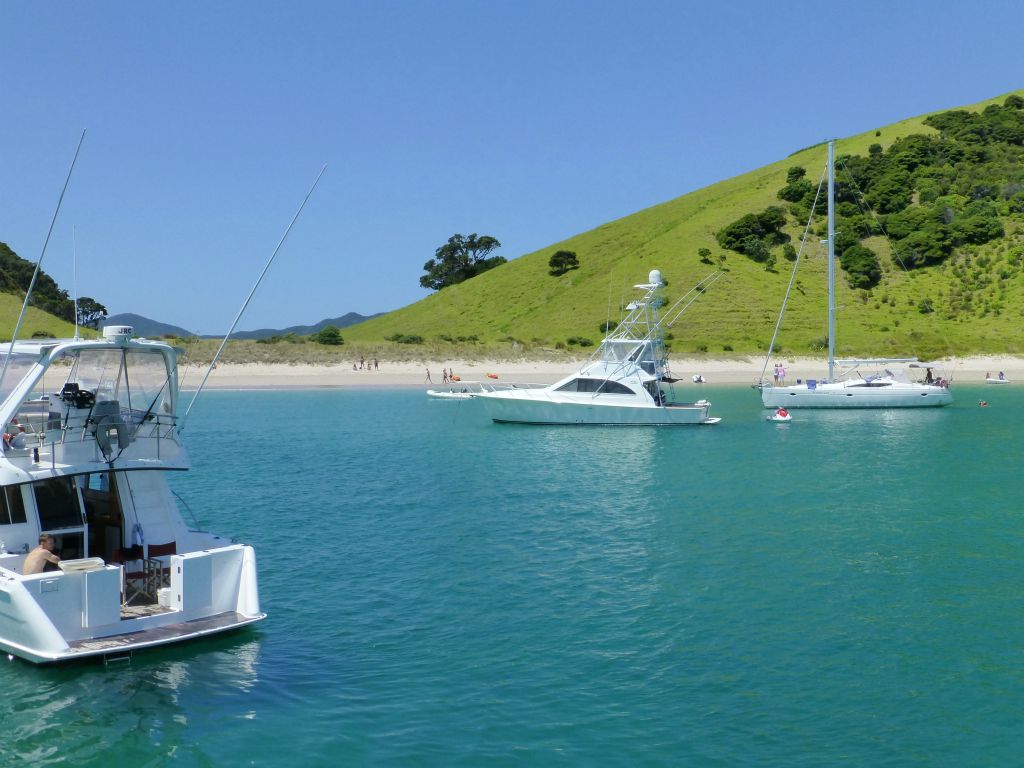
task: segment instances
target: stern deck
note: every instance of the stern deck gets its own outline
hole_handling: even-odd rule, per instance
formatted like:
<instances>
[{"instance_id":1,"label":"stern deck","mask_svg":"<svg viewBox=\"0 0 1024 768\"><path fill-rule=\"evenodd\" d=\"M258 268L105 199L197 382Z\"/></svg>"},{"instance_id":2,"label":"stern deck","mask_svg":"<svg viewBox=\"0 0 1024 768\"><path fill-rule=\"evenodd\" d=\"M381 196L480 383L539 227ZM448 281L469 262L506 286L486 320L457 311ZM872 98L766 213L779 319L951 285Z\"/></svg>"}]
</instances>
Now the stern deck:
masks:
<instances>
[{"instance_id":1,"label":"stern deck","mask_svg":"<svg viewBox=\"0 0 1024 768\"><path fill-rule=\"evenodd\" d=\"M54 661L115 653L119 653L171 643L239 628L262 620L263 614L252 617L248 617L234 611L230 611L199 619L101 638L86 639L70 642L68 651Z\"/></svg>"}]
</instances>

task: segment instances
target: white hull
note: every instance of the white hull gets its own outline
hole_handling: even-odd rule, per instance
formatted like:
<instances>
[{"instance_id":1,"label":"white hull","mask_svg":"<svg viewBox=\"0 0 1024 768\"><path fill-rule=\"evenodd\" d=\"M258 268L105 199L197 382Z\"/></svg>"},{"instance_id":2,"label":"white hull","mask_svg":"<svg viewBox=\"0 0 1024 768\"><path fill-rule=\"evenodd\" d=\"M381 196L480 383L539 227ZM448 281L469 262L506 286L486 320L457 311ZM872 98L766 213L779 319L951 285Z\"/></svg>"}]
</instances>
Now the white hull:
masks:
<instances>
[{"instance_id":1,"label":"white hull","mask_svg":"<svg viewBox=\"0 0 1024 768\"><path fill-rule=\"evenodd\" d=\"M777 387L765 386L761 391L763 405L767 408L882 408L938 407L950 405L953 400L950 390L942 387L909 383L900 383L885 387L860 386L836 383L832 384L820 384L814 389L803 386Z\"/></svg>"},{"instance_id":2,"label":"white hull","mask_svg":"<svg viewBox=\"0 0 1024 768\"><path fill-rule=\"evenodd\" d=\"M476 399L494 422L545 425L588 425L665 426L709 424L717 423L719 419L709 417L710 404L682 404L662 406L625 405L621 406L598 403L595 397L584 397L572 400L566 395L555 400L547 390L526 390L518 392L481 393Z\"/></svg>"},{"instance_id":3,"label":"white hull","mask_svg":"<svg viewBox=\"0 0 1024 768\"><path fill-rule=\"evenodd\" d=\"M245 545L230 545L205 551L171 556L167 606L154 605L141 609L124 604L122 567L109 564L84 572L49 571L31 576L19 575L24 555L0 555L0 649L37 663L57 662L126 653L236 629L266 618L259 608L253 548Z\"/></svg>"},{"instance_id":4,"label":"white hull","mask_svg":"<svg viewBox=\"0 0 1024 768\"><path fill-rule=\"evenodd\" d=\"M1007 379L987 378L986 381L987 384L992 384L999 385L1008 384L1011 382Z\"/></svg>"},{"instance_id":5,"label":"white hull","mask_svg":"<svg viewBox=\"0 0 1024 768\"><path fill-rule=\"evenodd\" d=\"M468 400L473 398L475 394L471 392L458 391L452 390L427 390L426 393L431 398L447 400Z\"/></svg>"}]
</instances>

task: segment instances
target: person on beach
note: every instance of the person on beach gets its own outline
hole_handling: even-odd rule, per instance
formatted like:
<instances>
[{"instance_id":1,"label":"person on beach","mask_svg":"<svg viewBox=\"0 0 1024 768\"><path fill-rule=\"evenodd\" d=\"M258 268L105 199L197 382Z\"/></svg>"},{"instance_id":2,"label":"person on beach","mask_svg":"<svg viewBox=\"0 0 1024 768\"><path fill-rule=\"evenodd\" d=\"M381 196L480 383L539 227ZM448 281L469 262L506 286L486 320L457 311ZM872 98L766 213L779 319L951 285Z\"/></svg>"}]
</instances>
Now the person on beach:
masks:
<instances>
[{"instance_id":1,"label":"person on beach","mask_svg":"<svg viewBox=\"0 0 1024 768\"><path fill-rule=\"evenodd\" d=\"M779 381L780 385L785 386L786 370L783 364L779 363Z\"/></svg>"},{"instance_id":2,"label":"person on beach","mask_svg":"<svg viewBox=\"0 0 1024 768\"><path fill-rule=\"evenodd\" d=\"M777 362L774 367L773 372L773 381L775 385L778 385L780 380L780 373L779 375L780 368L780 364Z\"/></svg>"},{"instance_id":3,"label":"person on beach","mask_svg":"<svg viewBox=\"0 0 1024 768\"><path fill-rule=\"evenodd\" d=\"M446 368L442 368L442 383L448 383L449 381L447 370Z\"/></svg>"},{"instance_id":4,"label":"person on beach","mask_svg":"<svg viewBox=\"0 0 1024 768\"><path fill-rule=\"evenodd\" d=\"M379 368L379 363L378 359L374 358L373 363L374 370L378 370Z\"/></svg>"},{"instance_id":5,"label":"person on beach","mask_svg":"<svg viewBox=\"0 0 1024 768\"><path fill-rule=\"evenodd\" d=\"M431 376L429 369L430 368L426 368L426 375L425 382L428 383L432 383Z\"/></svg>"},{"instance_id":6,"label":"person on beach","mask_svg":"<svg viewBox=\"0 0 1024 768\"><path fill-rule=\"evenodd\" d=\"M41 534L39 537L39 545L26 556L23 568L23 574L26 575L38 574L43 572L47 563L51 563L55 565L60 562L60 557L53 553L55 541L54 536L47 534Z\"/></svg>"}]
</instances>

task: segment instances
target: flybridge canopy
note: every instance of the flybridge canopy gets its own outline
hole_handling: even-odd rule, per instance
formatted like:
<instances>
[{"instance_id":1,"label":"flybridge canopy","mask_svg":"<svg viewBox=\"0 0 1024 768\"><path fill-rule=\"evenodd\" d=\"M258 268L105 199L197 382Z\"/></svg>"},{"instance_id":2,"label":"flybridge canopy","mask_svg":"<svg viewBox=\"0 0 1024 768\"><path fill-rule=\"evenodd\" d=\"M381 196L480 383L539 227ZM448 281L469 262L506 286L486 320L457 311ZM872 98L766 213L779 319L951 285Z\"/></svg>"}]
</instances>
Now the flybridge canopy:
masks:
<instances>
[{"instance_id":1,"label":"flybridge canopy","mask_svg":"<svg viewBox=\"0 0 1024 768\"><path fill-rule=\"evenodd\" d=\"M130 340L130 331L119 330L103 339L87 340L47 340L43 342L19 342L0 346L0 365L7 356L7 369L0 387L0 419L4 424L17 413L21 403L30 400L50 399L56 402L69 387L90 393L96 401L106 400L118 402L121 407L142 413L174 414L177 399L176 354L173 348L162 342Z\"/></svg>"}]
</instances>

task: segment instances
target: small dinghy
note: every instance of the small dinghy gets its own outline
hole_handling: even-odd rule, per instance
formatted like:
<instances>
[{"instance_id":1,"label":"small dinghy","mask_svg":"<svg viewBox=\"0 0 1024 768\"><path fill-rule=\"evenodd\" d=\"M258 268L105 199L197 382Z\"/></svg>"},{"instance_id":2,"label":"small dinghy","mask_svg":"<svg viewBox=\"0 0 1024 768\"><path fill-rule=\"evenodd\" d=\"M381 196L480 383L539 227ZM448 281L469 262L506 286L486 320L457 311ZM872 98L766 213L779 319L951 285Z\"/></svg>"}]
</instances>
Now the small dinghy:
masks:
<instances>
[{"instance_id":1,"label":"small dinghy","mask_svg":"<svg viewBox=\"0 0 1024 768\"><path fill-rule=\"evenodd\" d=\"M784 408L780 407L767 417L767 420L771 422L782 423L789 423L792 419L791 414Z\"/></svg>"}]
</instances>

